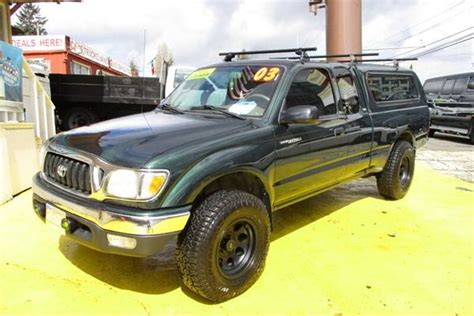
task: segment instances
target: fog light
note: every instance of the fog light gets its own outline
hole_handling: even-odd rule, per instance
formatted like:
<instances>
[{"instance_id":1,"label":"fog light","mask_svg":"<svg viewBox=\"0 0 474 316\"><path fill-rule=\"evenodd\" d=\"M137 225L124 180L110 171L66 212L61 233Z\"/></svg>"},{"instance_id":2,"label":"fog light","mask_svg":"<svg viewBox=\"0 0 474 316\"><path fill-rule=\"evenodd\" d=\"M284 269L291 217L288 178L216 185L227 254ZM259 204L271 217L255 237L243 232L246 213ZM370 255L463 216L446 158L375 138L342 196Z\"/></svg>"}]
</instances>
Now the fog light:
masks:
<instances>
[{"instance_id":1,"label":"fog light","mask_svg":"<svg viewBox=\"0 0 474 316\"><path fill-rule=\"evenodd\" d=\"M128 237L121 236L109 234L107 234L107 237L109 245L111 246L128 249L134 249L136 246L136 239Z\"/></svg>"}]
</instances>

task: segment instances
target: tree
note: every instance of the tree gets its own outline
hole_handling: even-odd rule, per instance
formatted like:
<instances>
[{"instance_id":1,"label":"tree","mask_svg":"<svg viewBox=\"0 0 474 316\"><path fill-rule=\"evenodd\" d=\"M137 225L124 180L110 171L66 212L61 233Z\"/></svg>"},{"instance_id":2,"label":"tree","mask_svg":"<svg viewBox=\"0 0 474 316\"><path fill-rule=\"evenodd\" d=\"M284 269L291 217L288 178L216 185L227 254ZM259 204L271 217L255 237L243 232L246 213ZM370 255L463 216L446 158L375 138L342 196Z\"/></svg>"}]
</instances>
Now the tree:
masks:
<instances>
[{"instance_id":1,"label":"tree","mask_svg":"<svg viewBox=\"0 0 474 316\"><path fill-rule=\"evenodd\" d=\"M48 19L40 15L40 7L37 5L31 3L27 3L22 6L22 8L18 14L18 21L15 26L23 30L24 35L46 35L48 34L44 26L48 20Z\"/></svg>"},{"instance_id":2,"label":"tree","mask_svg":"<svg viewBox=\"0 0 474 316\"><path fill-rule=\"evenodd\" d=\"M131 74L133 77L137 77L139 74L138 68L134 60L132 60L134 59L130 60L129 65L131 73Z\"/></svg>"},{"instance_id":3,"label":"tree","mask_svg":"<svg viewBox=\"0 0 474 316\"><path fill-rule=\"evenodd\" d=\"M249 60L250 58L250 56L245 54L240 54L236 56L237 58L237 60ZM242 52L244 52L247 50L243 49Z\"/></svg>"}]
</instances>

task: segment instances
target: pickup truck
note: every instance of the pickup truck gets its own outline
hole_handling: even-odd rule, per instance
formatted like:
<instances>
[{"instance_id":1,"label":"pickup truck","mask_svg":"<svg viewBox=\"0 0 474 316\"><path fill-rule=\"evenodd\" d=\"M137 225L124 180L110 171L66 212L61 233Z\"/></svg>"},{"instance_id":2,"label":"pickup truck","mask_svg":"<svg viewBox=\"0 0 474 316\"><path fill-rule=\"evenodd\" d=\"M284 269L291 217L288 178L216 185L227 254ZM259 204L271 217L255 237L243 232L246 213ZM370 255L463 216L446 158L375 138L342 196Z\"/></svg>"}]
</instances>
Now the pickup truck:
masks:
<instances>
[{"instance_id":1,"label":"pickup truck","mask_svg":"<svg viewBox=\"0 0 474 316\"><path fill-rule=\"evenodd\" d=\"M427 142L429 127L429 111L421 83L413 71L390 66L359 63L334 63L264 59L260 60L227 61L196 70L152 111L83 127L56 135L45 143L42 152L43 168L33 179L33 203L35 212L47 223L75 242L102 252L141 257L153 255L171 243L175 245L178 270L185 286L213 302L225 301L242 293L254 283L262 273L269 248L273 211L286 207L356 178L374 176L381 196L391 200L402 199L408 191L414 175L416 150Z\"/></svg>"},{"instance_id":2,"label":"pickup truck","mask_svg":"<svg viewBox=\"0 0 474 316\"><path fill-rule=\"evenodd\" d=\"M441 132L461 135L469 137L471 144L474 144L474 73L468 73L458 74L428 79L424 85L424 89L430 108L431 115L430 138L437 132Z\"/></svg>"}]
</instances>

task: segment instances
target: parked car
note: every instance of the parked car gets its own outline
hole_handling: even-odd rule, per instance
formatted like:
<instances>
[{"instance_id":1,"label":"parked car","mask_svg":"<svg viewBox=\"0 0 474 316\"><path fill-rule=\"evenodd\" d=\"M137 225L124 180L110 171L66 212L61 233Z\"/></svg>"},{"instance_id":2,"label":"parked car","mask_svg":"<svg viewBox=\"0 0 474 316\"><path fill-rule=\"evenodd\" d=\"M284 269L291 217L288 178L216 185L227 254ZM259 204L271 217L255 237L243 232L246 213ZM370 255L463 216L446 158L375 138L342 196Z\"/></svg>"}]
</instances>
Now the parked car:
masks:
<instances>
[{"instance_id":1,"label":"parked car","mask_svg":"<svg viewBox=\"0 0 474 316\"><path fill-rule=\"evenodd\" d=\"M429 111L421 83L414 72L396 67L349 63L322 63L303 60L299 61L281 60L251 60L223 62L196 70L154 111L112 120L62 133L49 140L43 148L43 169L33 179L33 203L36 214L71 240L102 252L141 257L153 255L170 243L176 246L176 257L179 273L185 285L200 295L215 302L227 300L247 290L261 275L269 247L273 212L356 178L375 176L380 194L390 200L402 199L410 188L414 174L416 151L426 143L429 129Z\"/></svg>"},{"instance_id":2,"label":"parked car","mask_svg":"<svg viewBox=\"0 0 474 316\"><path fill-rule=\"evenodd\" d=\"M431 115L430 136L433 136L436 131L461 135L469 137L471 141L474 145L474 73L459 74L429 79L424 83L424 90L427 96L430 107Z\"/></svg>"},{"instance_id":3,"label":"parked car","mask_svg":"<svg viewBox=\"0 0 474 316\"><path fill-rule=\"evenodd\" d=\"M424 90L428 99L431 100L474 103L474 72L469 73L465 73L427 79L424 84Z\"/></svg>"}]
</instances>

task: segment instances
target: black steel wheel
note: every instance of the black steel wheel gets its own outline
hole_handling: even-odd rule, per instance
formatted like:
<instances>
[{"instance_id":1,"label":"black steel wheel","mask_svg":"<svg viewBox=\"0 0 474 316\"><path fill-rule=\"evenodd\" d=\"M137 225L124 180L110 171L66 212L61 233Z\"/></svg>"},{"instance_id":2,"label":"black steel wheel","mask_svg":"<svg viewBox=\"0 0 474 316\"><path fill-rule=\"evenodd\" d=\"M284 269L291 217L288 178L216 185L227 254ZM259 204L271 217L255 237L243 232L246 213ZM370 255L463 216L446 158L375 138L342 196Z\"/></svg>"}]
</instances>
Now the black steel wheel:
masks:
<instances>
[{"instance_id":1,"label":"black steel wheel","mask_svg":"<svg viewBox=\"0 0 474 316\"><path fill-rule=\"evenodd\" d=\"M217 254L217 264L220 272L224 277L233 279L237 278L246 272L250 268L255 257L256 240L255 237L255 224L248 219L240 219L221 229L219 247Z\"/></svg>"},{"instance_id":2,"label":"black steel wheel","mask_svg":"<svg viewBox=\"0 0 474 316\"><path fill-rule=\"evenodd\" d=\"M415 165L415 152L413 146L406 141L398 141L394 146L386 164L382 172L377 175L377 186L380 194L387 198L396 200L404 197L408 191L413 178Z\"/></svg>"},{"instance_id":3,"label":"black steel wheel","mask_svg":"<svg viewBox=\"0 0 474 316\"><path fill-rule=\"evenodd\" d=\"M179 237L176 255L178 270L185 286L202 296L214 302L221 302L232 298L242 293L254 284L263 271L266 256L269 246L270 224L269 215L263 202L253 195L240 191L219 191L209 196L199 205L193 211L186 227Z\"/></svg>"},{"instance_id":4,"label":"black steel wheel","mask_svg":"<svg viewBox=\"0 0 474 316\"><path fill-rule=\"evenodd\" d=\"M76 107L68 110L62 119L62 126L64 130L68 130L92 124L97 122L98 118L96 114L89 109L80 107Z\"/></svg>"}]
</instances>

